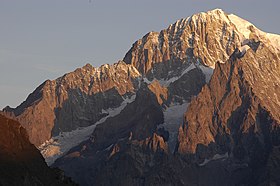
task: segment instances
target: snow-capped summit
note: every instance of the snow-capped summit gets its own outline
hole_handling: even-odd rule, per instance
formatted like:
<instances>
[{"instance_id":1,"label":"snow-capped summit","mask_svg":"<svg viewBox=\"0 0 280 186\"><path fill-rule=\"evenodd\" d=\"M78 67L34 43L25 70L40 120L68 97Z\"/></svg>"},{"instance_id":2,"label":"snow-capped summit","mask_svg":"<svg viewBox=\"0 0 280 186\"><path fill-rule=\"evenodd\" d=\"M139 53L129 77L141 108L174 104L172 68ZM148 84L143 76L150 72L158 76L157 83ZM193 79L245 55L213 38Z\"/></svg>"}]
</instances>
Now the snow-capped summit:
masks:
<instances>
[{"instance_id":1,"label":"snow-capped summit","mask_svg":"<svg viewBox=\"0 0 280 186\"><path fill-rule=\"evenodd\" d=\"M257 28L251 23L246 20L239 17L233 14L228 15L228 16L230 20L236 27L238 32L244 36L243 38L243 42L245 40L249 40L250 38L250 34L256 34L258 38L259 38L263 40L263 42L269 42L269 44L270 44L278 50L280 50L280 35L269 33L264 32Z\"/></svg>"},{"instance_id":2,"label":"snow-capped summit","mask_svg":"<svg viewBox=\"0 0 280 186\"><path fill-rule=\"evenodd\" d=\"M280 39L279 35L271 34L263 32L258 29L251 23L232 14L228 14L220 9L216 9L207 12L203 12L195 14L187 18L181 19L172 24L166 29L159 32L152 32L147 34L141 39L135 42L132 47L126 55L124 59L125 62L134 66L142 73L148 74L161 63L171 64L166 66L170 66L179 60L186 62L191 62L193 59L199 61L202 65L213 68L218 60L220 62L226 61L236 48L240 48L247 41L251 39L257 39L267 43L270 42L275 48L279 48L279 43ZM162 73L158 74L154 73L153 76L160 79L167 75Z\"/></svg>"}]
</instances>

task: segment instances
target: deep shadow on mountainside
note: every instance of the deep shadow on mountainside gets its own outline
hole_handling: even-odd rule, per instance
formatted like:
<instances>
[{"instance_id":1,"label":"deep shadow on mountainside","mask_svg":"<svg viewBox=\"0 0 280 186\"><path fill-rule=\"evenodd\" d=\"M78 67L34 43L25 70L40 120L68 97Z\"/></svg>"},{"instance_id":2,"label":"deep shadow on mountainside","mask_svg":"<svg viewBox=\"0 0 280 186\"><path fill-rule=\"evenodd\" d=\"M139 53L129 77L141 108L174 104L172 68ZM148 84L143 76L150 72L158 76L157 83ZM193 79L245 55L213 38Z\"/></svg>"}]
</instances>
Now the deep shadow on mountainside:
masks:
<instances>
[{"instance_id":1,"label":"deep shadow on mountainside","mask_svg":"<svg viewBox=\"0 0 280 186\"><path fill-rule=\"evenodd\" d=\"M29 142L28 136L25 130L18 122L8 118L0 114L0 186L11 186L15 185L34 186L41 185L47 186L70 185L77 185L72 182L70 178L65 177L62 171L58 169L49 168L45 162L44 159L36 147Z\"/></svg>"},{"instance_id":2,"label":"deep shadow on mountainside","mask_svg":"<svg viewBox=\"0 0 280 186\"><path fill-rule=\"evenodd\" d=\"M94 183L99 183L95 181L100 178L94 174L100 171L108 156L112 156L118 152L118 145L112 146L120 141L133 140L144 140L158 131L156 126L163 122L163 116L162 109L158 103L155 95L149 90L147 86L143 87L137 93L135 101L131 103L118 115L108 119L102 124L98 125L89 139L78 146L69 151L67 155L56 163L54 166L61 165L66 172L69 175L83 185L90 185ZM111 152L112 148L115 148L115 152Z\"/></svg>"}]
</instances>

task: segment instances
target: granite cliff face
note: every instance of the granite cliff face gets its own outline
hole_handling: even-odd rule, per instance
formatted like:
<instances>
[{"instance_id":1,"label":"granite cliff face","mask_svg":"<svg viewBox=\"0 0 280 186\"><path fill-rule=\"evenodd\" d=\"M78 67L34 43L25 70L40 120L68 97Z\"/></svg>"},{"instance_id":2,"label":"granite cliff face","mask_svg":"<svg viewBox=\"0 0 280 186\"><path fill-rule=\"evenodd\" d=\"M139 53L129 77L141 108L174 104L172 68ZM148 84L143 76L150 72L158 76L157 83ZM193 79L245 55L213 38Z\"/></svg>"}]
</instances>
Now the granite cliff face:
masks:
<instances>
[{"instance_id":1,"label":"granite cliff face","mask_svg":"<svg viewBox=\"0 0 280 186\"><path fill-rule=\"evenodd\" d=\"M55 170L48 167L39 151L36 148L36 147L29 142L28 136L24 128L17 122L11 119L9 119L0 114L0 165L1 163L0 172L0 185L6 186L17 185L74 185L69 178L65 178L60 170Z\"/></svg>"}]
</instances>

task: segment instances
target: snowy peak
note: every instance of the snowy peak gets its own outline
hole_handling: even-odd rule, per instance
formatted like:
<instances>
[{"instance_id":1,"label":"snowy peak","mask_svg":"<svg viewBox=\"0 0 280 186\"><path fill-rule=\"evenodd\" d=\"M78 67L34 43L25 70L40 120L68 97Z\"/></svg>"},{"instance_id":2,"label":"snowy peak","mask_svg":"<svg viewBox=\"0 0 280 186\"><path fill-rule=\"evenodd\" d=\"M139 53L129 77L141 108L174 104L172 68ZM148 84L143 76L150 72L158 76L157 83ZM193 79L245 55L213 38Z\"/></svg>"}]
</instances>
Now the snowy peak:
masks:
<instances>
[{"instance_id":1,"label":"snowy peak","mask_svg":"<svg viewBox=\"0 0 280 186\"><path fill-rule=\"evenodd\" d=\"M217 61L222 62L227 61L235 49L247 44L251 40L258 40L271 45L278 50L280 45L280 39L279 35L271 34L263 32L258 29L251 23L232 14L228 14L220 9L215 9L210 11L195 14L187 18L181 19L172 24L166 29L159 32L151 32L147 34L141 39L135 42L132 47L125 56L124 60L127 64L131 64L138 69L140 73L146 74L154 70L159 63L172 63L180 61L181 63L190 62L198 62L207 67L214 68Z\"/></svg>"},{"instance_id":2,"label":"snowy peak","mask_svg":"<svg viewBox=\"0 0 280 186\"><path fill-rule=\"evenodd\" d=\"M228 24L229 26L229 23L230 25L228 16L223 10L219 9L215 9L207 12L203 12L196 14L195 14L192 16L191 17L192 20L198 22L198 20L206 22L210 18L213 20L211 21L215 21L224 22Z\"/></svg>"},{"instance_id":3,"label":"snowy peak","mask_svg":"<svg viewBox=\"0 0 280 186\"><path fill-rule=\"evenodd\" d=\"M215 10L210 10L212 11L198 13L186 18L181 19L170 25L167 29L168 30L173 30L174 33L176 33L181 30L187 27L187 26L191 26L191 22L193 22L196 27L199 21L203 22L207 22L208 20L208 18L210 18L215 21L221 21L225 22L229 24L229 19L227 15L223 10L219 9L213 9Z\"/></svg>"},{"instance_id":4,"label":"snowy peak","mask_svg":"<svg viewBox=\"0 0 280 186\"><path fill-rule=\"evenodd\" d=\"M231 14L228 16L231 22L236 26L237 30L241 33L248 39L251 31L250 28L251 26L252 28L253 24L233 14Z\"/></svg>"},{"instance_id":5,"label":"snowy peak","mask_svg":"<svg viewBox=\"0 0 280 186\"><path fill-rule=\"evenodd\" d=\"M137 68L140 73L146 74L155 69L160 63L167 64L164 66L172 66L175 62L186 63L200 63L205 66L214 68L216 62L218 61L222 62L227 60L234 50L236 48L241 46L240 37L233 31L237 29L231 22L226 13L219 9L217 9L212 11L199 13L187 18L179 20L172 24L166 29L159 32L151 32L147 34L141 39L135 42L129 52L125 55L124 60L127 64L131 64Z\"/></svg>"},{"instance_id":6,"label":"snowy peak","mask_svg":"<svg viewBox=\"0 0 280 186\"><path fill-rule=\"evenodd\" d=\"M238 32L242 34L243 36L243 41L251 39L254 35L263 42L269 44L267 45L271 45L276 48L274 49L280 50L280 35L268 33L264 32L257 28L251 23L246 20L239 17L233 14L231 14L228 16L230 20L236 27Z\"/></svg>"}]
</instances>

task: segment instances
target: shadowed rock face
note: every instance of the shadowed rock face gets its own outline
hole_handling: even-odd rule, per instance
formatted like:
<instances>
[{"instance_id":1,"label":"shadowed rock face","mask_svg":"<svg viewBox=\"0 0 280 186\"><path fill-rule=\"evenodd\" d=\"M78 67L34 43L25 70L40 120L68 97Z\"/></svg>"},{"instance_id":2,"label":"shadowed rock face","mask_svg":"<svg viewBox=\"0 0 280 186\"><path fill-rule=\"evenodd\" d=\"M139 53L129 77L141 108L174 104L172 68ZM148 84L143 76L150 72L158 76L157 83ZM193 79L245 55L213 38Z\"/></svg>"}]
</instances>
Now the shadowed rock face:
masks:
<instances>
[{"instance_id":1,"label":"shadowed rock face","mask_svg":"<svg viewBox=\"0 0 280 186\"><path fill-rule=\"evenodd\" d=\"M28 139L28 136L24 128L17 122L13 120L7 118L0 114L0 179L0 185L6 186L15 185L74 185L68 178L66 179L60 171L49 168L44 161L42 156L35 146L30 143Z\"/></svg>"},{"instance_id":2,"label":"shadowed rock face","mask_svg":"<svg viewBox=\"0 0 280 186\"><path fill-rule=\"evenodd\" d=\"M143 140L131 140L127 139L119 142L110 149L110 153L109 157L95 174L96 181L94 182L97 186L98 184L105 185L144 185L148 183L154 183L175 184L180 181L173 179L177 176L171 174L174 173L168 169L164 169L163 165L167 163L168 157L168 149L167 145L162 137L154 133L152 136ZM152 168L160 165L163 169L160 171Z\"/></svg>"},{"instance_id":3,"label":"shadowed rock face","mask_svg":"<svg viewBox=\"0 0 280 186\"><path fill-rule=\"evenodd\" d=\"M82 143L68 152L64 157L55 162L54 166L62 167L66 172L66 174L70 176L75 180L76 180L83 185L88 185L99 184L96 180L98 178L97 174L101 169L105 171L104 164L109 159L114 157L119 151L123 152L128 148L124 144L132 142L138 144L144 148L156 152L160 149L167 153L168 148L161 136L154 135L152 139L148 139L157 131L157 126L163 122L163 116L162 109L158 103L154 94L150 92L147 86L143 85L139 91L137 92L135 101L129 104L123 109L119 115L108 119L103 123L97 126L90 138L90 139Z\"/></svg>"},{"instance_id":4,"label":"shadowed rock face","mask_svg":"<svg viewBox=\"0 0 280 186\"><path fill-rule=\"evenodd\" d=\"M70 131L79 127L86 127L96 122L107 115L101 111L111 108L114 108L119 106L123 101L123 97L118 92L115 88L109 90L91 95L82 92L78 89L73 89L68 91L68 99L63 102L62 106L55 109L55 117L54 126L52 130L52 136L55 136L59 134L59 132L66 131Z\"/></svg>"},{"instance_id":5,"label":"shadowed rock face","mask_svg":"<svg viewBox=\"0 0 280 186\"><path fill-rule=\"evenodd\" d=\"M205 75L199 67L191 70L187 73L180 77L180 79L171 83L168 88L168 99L166 103L168 105L175 102L176 103L182 103L185 101L190 102L191 98L196 95L200 92L202 87L206 84L206 79Z\"/></svg>"},{"instance_id":6,"label":"shadowed rock face","mask_svg":"<svg viewBox=\"0 0 280 186\"><path fill-rule=\"evenodd\" d=\"M93 133L91 137L91 141L98 146L102 143L102 149L110 145L120 139L132 135L131 138L141 140L146 138L150 136L156 129L157 125L163 123L163 116L162 109L158 103L154 94L150 92L146 85L143 85L136 95L136 100L132 103L128 105L120 114L115 117L109 118L102 124L97 126Z\"/></svg>"}]
</instances>

